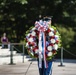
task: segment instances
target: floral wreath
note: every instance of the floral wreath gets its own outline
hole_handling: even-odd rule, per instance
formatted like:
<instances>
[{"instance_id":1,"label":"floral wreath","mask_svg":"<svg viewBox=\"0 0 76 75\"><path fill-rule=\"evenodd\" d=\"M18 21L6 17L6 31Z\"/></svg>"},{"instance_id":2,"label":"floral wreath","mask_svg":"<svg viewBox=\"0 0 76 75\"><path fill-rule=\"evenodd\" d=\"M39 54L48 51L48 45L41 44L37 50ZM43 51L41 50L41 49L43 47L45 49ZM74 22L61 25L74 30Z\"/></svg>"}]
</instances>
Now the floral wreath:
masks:
<instances>
[{"instance_id":1,"label":"floral wreath","mask_svg":"<svg viewBox=\"0 0 76 75\"><path fill-rule=\"evenodd\" d=\"M47 27L49 28L45 31L46 40L48 41L46 41L47 45L46 44L46 49L45 53L46 57L47 60L51 60L54 56L55 55L57 54L58 50L58 49L61 45L60 42L61 44L61 39L60 41L61 37L59 33L56 28L57 27L52 26L51 27ZM39 58L39 51L38 42L39 32L36 27L32 27L29 32L27 30L26 34L27 32L26 37L26 44L27 50L30 56L32 56L34 58Z\"/></svg>"}]
</instances>

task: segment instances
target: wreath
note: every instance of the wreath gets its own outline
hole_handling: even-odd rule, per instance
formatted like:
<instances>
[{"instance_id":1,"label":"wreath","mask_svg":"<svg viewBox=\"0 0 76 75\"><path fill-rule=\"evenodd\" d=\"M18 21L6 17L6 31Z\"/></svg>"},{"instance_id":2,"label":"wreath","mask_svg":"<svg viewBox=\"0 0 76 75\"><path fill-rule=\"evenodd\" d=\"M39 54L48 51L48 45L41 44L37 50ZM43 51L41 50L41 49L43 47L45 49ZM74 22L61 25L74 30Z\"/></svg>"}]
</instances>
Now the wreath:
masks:
<instances>
[{"instance_id":1,"label":"wreath","mask_svg":"<svg viewBox=\"0 0 76 75\"><path fill-rule=\"evenodd\" d=\"M44 31L46 38L46 49L45 53L46 57L47 60L51 60L54 56L55 55L57 54L58 50L58 48L62 45L60 44L61 42L61 37L59 33L56 28L57 27L52 26L50 27L48 27L47 30ZM26 38L26 44L27 50L30 56L34 58L39 58L39 49L38 44L39 36L39 32L37 27L33 27L29 30L31 31L27 31Z\"/></svg>"}]
</instances>

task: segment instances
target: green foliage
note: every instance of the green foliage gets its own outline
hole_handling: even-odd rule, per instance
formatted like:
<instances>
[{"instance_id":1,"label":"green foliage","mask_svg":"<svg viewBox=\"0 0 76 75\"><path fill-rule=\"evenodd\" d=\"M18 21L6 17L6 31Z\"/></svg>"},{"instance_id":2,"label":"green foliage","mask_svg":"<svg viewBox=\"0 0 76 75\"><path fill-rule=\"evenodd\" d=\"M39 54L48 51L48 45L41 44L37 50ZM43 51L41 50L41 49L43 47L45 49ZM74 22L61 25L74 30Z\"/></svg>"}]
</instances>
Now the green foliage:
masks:
<instances>
[{"instance_id":1,"label":"green foliage","mask_svg":"<svg viewBox=\"0 0 76 75\"><path fill-rule=\"evenodd\" d=\"M59 44L58 45L60 49L62 45L62 42L61 37L62 39L61 35L55 26L51 26L56 32L57 30L56 35L60 36L59 37Z\"/></svg>"},{"instance_id":2,"label":"green foliage","mask_svg":"<svg viewBox=\"0 0 76 75\"><path fill-rule=\"evenodd\" d=\"M63 46L65 47L69 47L70 49L70 46L72 43L75 48L76 44L76 32L75 34L76 30L76 0L50 0L52 1L48 0L0 0L0 38L4 31L5 32L6 32L8 36L8 37L10 40L10 42L21 42L19 41L24 40L25 34L25 32L31 27L29 26L33 26L35 21L40 19L39 16L40 14L41 16L42 19L45 16L53 16L52 21L53 25L56 24L58 25L59 33L61 34ZM62 26L62 24L65 26L61 27L59 26Z\"/></svg>"},{"instance_id":3,"label":"green foliage","mask_svg":"<svg viewBox=\"0 0 76 75\"><path fill-rule=\"evenodd\" d=\"M24 39L24 33L26 28L25 24L26 26L26 23L25 18L26 20L25 8L23 4L27 4L27 1L25 0L1 0L3 1L0 0L0 11L1 9L0 14L0 27L1 25L0 30L0 34L1 32L0 38L1 36L4 32L6 32L8 37L11 43L12 42L19 42Z\"/></svg>"},{"instance_id":4,"label":"green foliage","mask_svg":"<svg viewBox=\"0 0 76 75\"><path fill-rule=\"evenodd\" d=\"M60 33L62 38L61 37L62 41L62 46L65 48L70 48L70 46L74 41L74 37L75 33L71 27L66 28L62 26L57 25L57 28Z\"/></svg>"},{"instance_id":5,"label":"green foliage","mask_svg":"<svg viewBox=\"0 0 76 75\"><path fill-rule=\"evenodd\" d=\"M19 2L23 4L27 4L27 0L16 0L14 1Z\"/></svg>"}]
</instances>

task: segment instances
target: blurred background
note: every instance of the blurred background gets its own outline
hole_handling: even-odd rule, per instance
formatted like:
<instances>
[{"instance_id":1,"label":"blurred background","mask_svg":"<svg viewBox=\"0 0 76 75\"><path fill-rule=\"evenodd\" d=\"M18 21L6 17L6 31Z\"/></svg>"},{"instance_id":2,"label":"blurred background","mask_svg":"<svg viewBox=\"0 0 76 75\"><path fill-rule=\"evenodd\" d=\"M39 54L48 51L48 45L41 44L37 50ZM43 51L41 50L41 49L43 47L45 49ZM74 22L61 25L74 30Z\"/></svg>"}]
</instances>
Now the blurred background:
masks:
<instances>
[{"instance_id":1,"label":"blurred background","mask_svg":"<svg viewBox=\"0 0 76 75\"><path fill-rule=\"evenodd\" d=\"M25 43L25 40L24 40L26 32L31 26L34 26L35 21L40 19L44 17L45 16L53 16L52 19L52 25L56 26L58 30L61 35L62 45L64 49L65 49L74 55L76 55L76 0L0 0L0 39L1 37L5 31L7 35L7 36L9 39L11 43ZM75 59L76 57L76 56L73 56L69 54L65 51L64 52L64 58L65 58ZM60 58L60 51L59 51L56 58Z\"/></svg>"}]
</instances>

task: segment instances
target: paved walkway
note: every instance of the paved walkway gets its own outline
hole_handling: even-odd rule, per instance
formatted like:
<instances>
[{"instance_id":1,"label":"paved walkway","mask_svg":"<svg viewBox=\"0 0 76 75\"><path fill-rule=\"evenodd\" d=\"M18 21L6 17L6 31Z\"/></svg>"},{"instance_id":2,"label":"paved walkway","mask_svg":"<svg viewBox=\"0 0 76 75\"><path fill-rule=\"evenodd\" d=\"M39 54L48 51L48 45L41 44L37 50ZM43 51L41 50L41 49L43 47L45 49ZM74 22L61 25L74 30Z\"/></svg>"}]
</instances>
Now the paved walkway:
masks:
<instances>
[{"instance_id":1,"label":"paved walkway","mask_svg":"<svg viewBox=\"0 0 76 75\"><path fill-rule=\"evenodd\" d=\"M38 71L37 62L38 61L33 61L27 73L26 74L27 68L28 68L30 63L32 62L30 61L28 61L24 63L18 63L14 65L0 65L0 75L39 75ZM53 62L53 71L52 75L76 75L76 60L64 60L64 61L63 65L66 65L64 66L57 66L60 65L60 60L57 60Z\"/></svg>"}]
</instances>

